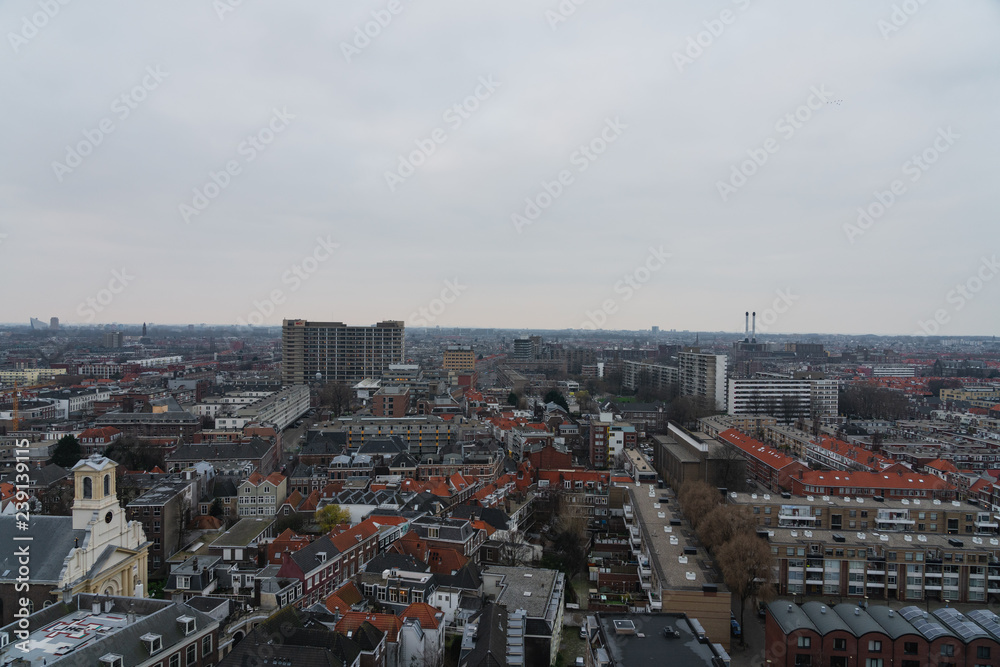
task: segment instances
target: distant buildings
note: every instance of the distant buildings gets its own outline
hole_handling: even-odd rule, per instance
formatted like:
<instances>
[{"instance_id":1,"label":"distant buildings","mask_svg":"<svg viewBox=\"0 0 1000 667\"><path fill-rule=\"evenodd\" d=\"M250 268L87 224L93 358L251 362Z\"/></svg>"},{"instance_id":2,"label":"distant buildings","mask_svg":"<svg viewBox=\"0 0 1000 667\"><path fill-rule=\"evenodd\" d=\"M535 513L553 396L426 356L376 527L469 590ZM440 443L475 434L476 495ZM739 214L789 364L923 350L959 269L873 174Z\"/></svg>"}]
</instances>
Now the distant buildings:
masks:
<instances>
[{"instance_id":1,"label":"distant buildings","mask_svg":"<svg viewBox=\"0 0 1000 667\"><path fill-rule=\"evenodd\" d=\"M400 321L385 321L369 327L348 326L340 322L312 322L304 320L284 320L282 336L282 379L284 384L307 384L317 381L354 383L366 378L377 377L392 364L401 364L404 360L404 324Z\"/></svg>"}]
</instances>

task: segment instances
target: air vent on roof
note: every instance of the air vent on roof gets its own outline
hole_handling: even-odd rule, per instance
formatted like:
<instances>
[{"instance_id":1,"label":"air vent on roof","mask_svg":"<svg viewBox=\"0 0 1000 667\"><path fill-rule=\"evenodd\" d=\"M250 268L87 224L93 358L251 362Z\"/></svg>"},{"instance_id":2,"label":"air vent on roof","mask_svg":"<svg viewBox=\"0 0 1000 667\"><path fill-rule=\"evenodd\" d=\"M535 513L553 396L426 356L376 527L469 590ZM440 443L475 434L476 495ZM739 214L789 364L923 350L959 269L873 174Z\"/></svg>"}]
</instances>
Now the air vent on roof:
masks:
<instances>
[{"instance_id":1,"label":"air vent on roof","mask_svg":"<svg viewBox=\"0 0 1000 667\"><path fill-rule=\"evenodd\" d=\"M781 495L782 498L786 499L790 499L792 496L793 495L789 492L782 492Z\"/></svg>"},{"instance_id":2,"label":"air vent on roof","mask_svg":"<svg viewBox=\"0 0 1000 667\"><path fill-rule=\"evenodd\" d=\"M683 553L689 555L696 555L697 553L697 548L692 546L685 546L683 550Z\"/></svg>"},{"instance_id":3,"label":"air vent on roof","mask_svg":"<svg viewBox=\"0 0 1000 667\"><path fill-rule=\"evenodd\" d=\"M873 496L873 500L877 502L884 502L885 498L884 497L880 495L875 495L877 496Z\"/></svg>"},{"instance_id":4,"label":"air vent on roof","mask_svg":"<svg viewBox=\"0 0 1000 667\"><path fill-rule=\"evenodd\" d=\"M670 525L675 526L680 526L681 524L681 520L679 519L673 519L673 517L670 521Z\"/></svg>"},{"instance_id":5,"label":"air vent on roof","mask_svg":"<svg viewBox=\"0 0 1000 667\"><path fill-rule=\"evenodd\" d=\"M831 535L833 536L832 537L835 542L845 542L845 536L841 534L835 533Z\"/></svg>"},{"instance_id":6,"label":"air vent on roof","mask_svg":"<svg viewBox=\"0 0 1000 667\"><path fill-rule=\"evenodd\" d=\"M952 546L956 547L960 547L964 546L964 542L961 540L956 539L952 538L949 538L948 543Z\"/></svg>"}]
</instances>

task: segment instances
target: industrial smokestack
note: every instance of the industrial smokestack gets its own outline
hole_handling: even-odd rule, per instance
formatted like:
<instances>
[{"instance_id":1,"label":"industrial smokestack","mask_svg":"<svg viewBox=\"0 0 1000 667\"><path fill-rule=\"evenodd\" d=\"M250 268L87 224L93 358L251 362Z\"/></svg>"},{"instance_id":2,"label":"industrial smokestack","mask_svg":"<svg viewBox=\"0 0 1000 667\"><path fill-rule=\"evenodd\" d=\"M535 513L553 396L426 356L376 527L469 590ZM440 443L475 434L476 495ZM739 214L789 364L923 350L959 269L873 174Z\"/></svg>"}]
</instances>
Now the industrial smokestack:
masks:
<instances>
[{"instance_id":1,"label":"industrial smokestack","mask_svg":"<svg viewBox=\"0 0 1000 667\"><path fill-rule=\"evenodd\" d=\"M755 321L756 315L755 310L752 315L753 319L751 320L753 321L752 328L752 335L751 342L756 343L756 339L755 334L756 326Z\"/></svg>"},{"instance_id":2,"label":"industrial smokestack","mask_svg":"<svg viewBox=\"0 0 1000 667\"><path fill-rule=\"evenodd\" d=\"M749 329L750 325L749 320L750 315L749 311L746 311L745 316L745 342L749 342L749 334L750 336Z\"/></svg>"}]
</instances>

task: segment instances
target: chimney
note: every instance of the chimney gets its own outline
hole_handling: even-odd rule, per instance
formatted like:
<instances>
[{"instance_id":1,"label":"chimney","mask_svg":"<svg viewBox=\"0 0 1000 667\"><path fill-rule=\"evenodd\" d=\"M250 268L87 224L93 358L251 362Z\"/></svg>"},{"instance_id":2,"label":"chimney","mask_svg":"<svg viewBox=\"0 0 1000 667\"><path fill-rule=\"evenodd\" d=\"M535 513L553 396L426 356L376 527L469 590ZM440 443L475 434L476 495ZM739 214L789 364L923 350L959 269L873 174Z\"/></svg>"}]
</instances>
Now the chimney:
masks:
<instances>
[{"instance_id":1,"label":"chimney","mask_svg":"<svg viewBox=\"0 0 1000 667\"><path fill-rule=\"evenodd\" d=\"M750 315L749 311L746 311L745 316L745 342L749 342L749 337L750 333L749 332L750 326L749 319Z\"/></svg>"},{"instance_id":2,"label":"chimney","mask_svg":"<svg viewBox=\"0 0 1000 667\"><path fill-rule=\"evenodd\" d=\"M92 601L91 610L93 614L98 615L101 613L101 602L98 597L94 597Z\"/></svg>"},{"instance_id":3,"label":"chimney","mask_svg":"<svg viewBox=\"0 0 1000 667\"><path fill-rule=\"evenodd\" d=\"M756 341L755 334L756 326L755 321L756 315L755 310L752 315L753 319L752 330L752 335L751 342L755 343Z\"/></svg>"}]
</instances>

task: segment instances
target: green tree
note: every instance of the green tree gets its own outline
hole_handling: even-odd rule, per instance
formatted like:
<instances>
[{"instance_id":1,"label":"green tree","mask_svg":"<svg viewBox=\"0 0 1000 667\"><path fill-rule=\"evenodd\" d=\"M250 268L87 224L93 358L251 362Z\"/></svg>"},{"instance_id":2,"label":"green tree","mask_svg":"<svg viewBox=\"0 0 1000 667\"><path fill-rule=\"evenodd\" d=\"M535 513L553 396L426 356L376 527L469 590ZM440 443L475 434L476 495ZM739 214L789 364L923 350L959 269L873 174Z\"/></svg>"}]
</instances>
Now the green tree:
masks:
<instances>
[{"instance_id":1,"label":"green tree","mask_svg":"<svg viewBox=\"0 0 1000 667\"><path fill-rule=\"evenodd\" d=\"M321 532L325 533L330 531L335 527L342 524L350 523L350 512L336 504L328 504L315 513L315 518L320 528Z\"/></svg>"},{"instance_id":2,"label":"green tree","mask_svg":"<svg viewBox=\"0 0 1000 667\"><path fill-rule=\"evenodd\" d=\"M67 469L72 468L82 457L82 450L77 438L73 435L66 435L57 442L52 459L52 463Z\"/></svg>"},{"instance_id":3,"label":"green tree","mask_svg":"<svg viewBox=\"0 0 1000 667\"><path fill-rule=\"evenodd\" d=\"M546 404L551 402L561 406L568 412L569 410L568 403L564 395L556 389L550 389L545 395L543 399Z\"/></svg>"},{"instance_id":4,"label":"green tree","mask_svg":"<svg viewBox=\"0 0 1000 667\"><path fill-rule=\"evenodd\" d=\"M209 515L220 519L224 516L224 512L220 498L215 498L212 503L209 510Z\"/></svg>"}]
</instances>

